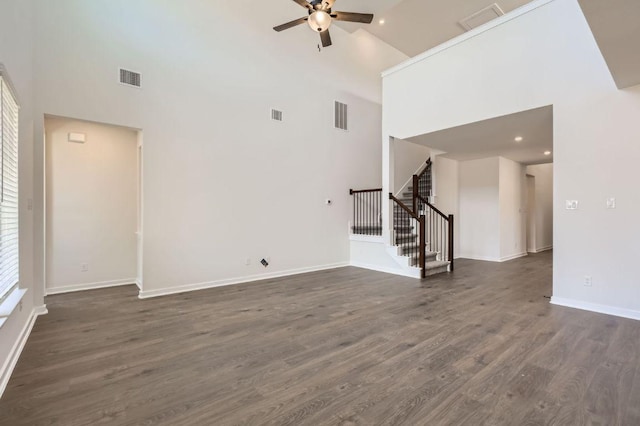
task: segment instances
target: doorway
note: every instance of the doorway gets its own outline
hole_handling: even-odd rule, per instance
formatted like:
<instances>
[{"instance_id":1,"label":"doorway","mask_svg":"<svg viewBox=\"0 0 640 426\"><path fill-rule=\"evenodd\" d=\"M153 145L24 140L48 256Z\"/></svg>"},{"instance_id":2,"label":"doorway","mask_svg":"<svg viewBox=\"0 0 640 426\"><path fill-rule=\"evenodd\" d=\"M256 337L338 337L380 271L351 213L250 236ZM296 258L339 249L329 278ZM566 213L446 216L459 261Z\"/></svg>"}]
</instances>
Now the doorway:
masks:
<instances>
[{"instance_id":1,"label":"doorway","mask_svg":"<svg viewBox=\"0 0 640 426\"><path fill-rule=\"evenodd\" d=\"M142 234L141 198L142 192L141 168L142 142L141 132L129 128L66 118L46 116L45 121L45 294L49 295L68 292L141 283L140 263Z\"/></svg>"}]
</instances>

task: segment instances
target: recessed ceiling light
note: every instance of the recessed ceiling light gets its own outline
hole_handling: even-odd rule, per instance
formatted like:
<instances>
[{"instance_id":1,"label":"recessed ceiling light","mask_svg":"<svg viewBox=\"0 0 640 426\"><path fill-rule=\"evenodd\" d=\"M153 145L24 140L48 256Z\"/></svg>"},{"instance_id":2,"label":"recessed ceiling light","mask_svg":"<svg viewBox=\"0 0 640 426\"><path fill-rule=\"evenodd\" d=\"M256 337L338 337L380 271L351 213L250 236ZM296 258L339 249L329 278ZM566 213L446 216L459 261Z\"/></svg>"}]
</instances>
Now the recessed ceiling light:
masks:
<instances>
[{"instance_id":1,"label":"recessed ceiling light","mask_svg":"<svg viewBox=\"0 0 640 426\"><path fill-rule=\"evenodd\" d=\"M379 22L380 25L384 25L385 23L385 19L380 19Z\"/></svg>"},{"instance_id":2,"label":"recessed ceiling light","mask_svg":"<svg viewBox=\"0 0 640 426\"><path fill-rule=\"evenodd\" d=\"M523 137L519 136L518 135L515 139L516 142L521 142L523 141Z\"/></svg>"},{"instance_id":3,"label":"recessed ceiling light","mask_svg":"<svg viewBox=\"0 0 640 426\"><path fill-rule=\"evenodd\" d=\"M550 151L546 151L545 150L544 155L549 156L553 153Z\"/></svg>"}]
</instances>

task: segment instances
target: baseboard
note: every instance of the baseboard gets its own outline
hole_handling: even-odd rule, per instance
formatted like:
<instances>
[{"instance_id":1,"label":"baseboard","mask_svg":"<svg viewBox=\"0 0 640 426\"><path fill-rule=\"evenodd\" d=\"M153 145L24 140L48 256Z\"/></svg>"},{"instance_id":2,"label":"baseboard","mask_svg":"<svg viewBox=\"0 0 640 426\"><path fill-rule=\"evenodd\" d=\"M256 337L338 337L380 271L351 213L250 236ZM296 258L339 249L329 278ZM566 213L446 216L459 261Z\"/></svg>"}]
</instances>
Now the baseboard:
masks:
<instances>
[{"instance_id":1,"label":"baseboard","mask_svg":"<svg viewBox=\"0 0 640 426\"><path fill-rule=\"evenodd\" d=\"M528 255L527 251L522 253L512 255L499 258L479 256L467 255L462 254L455 258L457 259L461 258L463 259L467 259L481 261L494 262L499 263L517 259L522 257L526 257Z\"/></svg>"},{"instance_id":2,"label":"baseboard","mask_svg":"<svg viewBox=\"0 0 640 426\"><path fill-rule=\"evenodd\" d=\"M289 270L243 277L220 280L216 281L192 284L155 290L150 290L146 291L142 290L139 293L139 299L145 299L194 291L200 290L246 283L301 274L345 267L350 265L347 261L339 263Z\"/></svg>"},{"instance_id":3,"label":"baseboard","mask_svg":"<svg viewBox=\"0 0 640 426\"><path fill-rule=\"evenodd\" d=\"M350 264L351 266L380 272L403 276L407 277L420 279L420 270L417 271L417 276L412 274L407 271L400 269L396 269L392 268L382 267L378 265L368 264L360 262L356 262L352 261Z\"/></svg>"},{"instance_id":4,"label":"baseboard","mask_svg":"<svg viewBox=\"0 0 640 426\"><path fill-rule=\"evenodd\" d=\"M503 257L498 261L500 262L504 262L520 258L528 256L528 252L522 252L524 253L520 253L508 256Z\"/></svg>"},{"instance_id":5,"label":"baseboard","mask_svg":"<svg viewBox=\"0 0 640 426\"><path fill-rule=\"evenodd\" d=\"M46 295L52 295L68 293L73 292L90 290L106 288L120 286L129 285L133 285L137 281L134 277L129 279L108 281L102 282L79 284L46 289Z\"/></svg>"},{"instance_id":6,"label":"baseboard","mask_svg":"<svg viewBox=\"0 0 640 426\"><path fill-rule=\"evenodd\" d=\"M142 284L140 280L136 279L135 282L136 286L140 289L138 290L142 290Z\"/></svg>"},{"instance_id":7,"label":"baseboard","mask_svg":"<svg viewBox=\"0 0 640 426\"><path fill-rule=\"evenodd\" d=\"M480 256L476 256L470 255L460 254L458 258L459 259L465 259L481 261L496 262L501 262L501 259L497 258Z\"/></svg>"},{"instance_id":8,"label":"baseboard","mask_svg":"<svg viewBox=\"0 0 640 426\"><path fill-rule=\"evenodd\" d=\"M37 317L48 313L46 305L34 307L27 322L20 333L19 337L12 347L8 357L0 371L0 398L1 398L9 382L11 376L32 330L35 324Z\"/></svg>"},{"instance_id":9,"label":"baseboard","mask_svg":"<svg viewBox=\"0 0 640 426\"><path fill-rule=\"evenodd\" d=\"M588 311L636 320L640 320L640 311L638 311L610 306L591 303L570 299L556 297L553 296L550 303L559 306L578 309Z\"/></svg>"},{"instance_id":10,"label":"baseboard","mask_svg":"<svg viewBox=\"0 0 640 426\"><path fill-rule=\"evenodd\" d=\"M535 254L551 250L553 249L553 245L548 246L544 247L531 251L529 252Z\"/></svg>"}]
</instances>

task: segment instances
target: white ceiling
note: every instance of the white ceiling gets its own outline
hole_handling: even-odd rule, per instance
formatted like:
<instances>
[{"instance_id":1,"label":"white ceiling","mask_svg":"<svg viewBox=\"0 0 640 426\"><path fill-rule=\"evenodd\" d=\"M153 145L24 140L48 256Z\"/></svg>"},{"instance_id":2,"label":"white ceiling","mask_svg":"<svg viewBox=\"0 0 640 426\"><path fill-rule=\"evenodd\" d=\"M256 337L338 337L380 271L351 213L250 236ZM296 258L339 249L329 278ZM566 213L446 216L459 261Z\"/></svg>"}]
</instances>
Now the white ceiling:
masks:
<instances>
[{"instance_id":1,"label":"white ceiling","mask_svg":"<svg viewBox=\"0 0 640 426\"><path fill-rule=\"evenodd\" d=\"M407 139L409 141L423 145L446 153L442 157L463 161L500 156L527 165L548 163L553 162L553 154L549 156L544 155L544 151L553 151L553 106L548 106L465 125ZM514 141L517 136L524 138L521 142Z\"/></svg>"},{"instance_id":2,"label":"white ceiling","mask_svg":"<svg viewBox=\"0 0 640 426\"><path fill-rule=\"evenodd\" d=\"M385 42L411 57L430 49L465 32L463 28L459 25L459 21L495 3L506 13L526 4L532 0L336 0L333 10L376 14L374 21L371 25L354 24L341 22L336 24L350 32L360 28L364 28ZM379 24L380 18L385 20L384 26Z\"/></svg>"},{"instance_id":3,"label":"white ceiling","mask_svg":"<svg viewBox=\"0 0 640 426\"><path fill-rule=\"evenodd\" d=\"M580 4L602 53L617 85L621 89L640 84L640 0L579 0Z\"/></svg>"}]
</instances>

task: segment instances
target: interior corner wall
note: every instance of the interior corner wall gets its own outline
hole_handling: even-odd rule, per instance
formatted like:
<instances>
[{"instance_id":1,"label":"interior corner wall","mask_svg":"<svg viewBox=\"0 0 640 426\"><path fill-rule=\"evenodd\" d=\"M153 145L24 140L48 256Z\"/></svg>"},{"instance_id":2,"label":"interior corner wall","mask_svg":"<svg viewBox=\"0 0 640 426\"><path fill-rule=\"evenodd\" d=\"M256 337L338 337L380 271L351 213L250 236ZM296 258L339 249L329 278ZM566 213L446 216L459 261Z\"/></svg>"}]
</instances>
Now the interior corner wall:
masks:
<instances>
[{"instance_id":1,"label":"interior corner wall","mask_svg":"<svg viewBox=\"0 0 640 426\"><path fill-rule=\"evenodd\" d=\"M47 118L45 122L46 136L46 220L46 294L83 289L83 290L121 284L132 284L136 282L137 174L137 130L61 118ZM85 143L69 142L69 133L80 133L85 135ZM83 264L88 268L83 271Z\"/></svg>"},{"instance_id":2,"label":"interior corner wall","mask_svg":"<svg viewBox=\"0 0 640 426\"><path fill-rule=\"evenodd\" d=\"M393 193L397 194L406 187L408 182L416 172L420 171L425 165L430 156L430 149L422 145L402 140L396 139L394 145L394 158L395 162L394 169L395 176L394 183L394 189Z\"/></svg>"},{"instance_id":3,"label":"interior corner wall","mask_svg":"<svg viewBox=\"0 0 640 426\"><path fill-rule=\"evenodd\" d=\"M636 195L640 172L636 164L640 154L637 136L640 132L640 86L618 90L576 0L536 1L452 42L448 48L414 60L412 64L384 75L384 109L383 138L390 134L406 139L410 137L547 105L554 106L554 234L553 303L567 305L640 319L640 285L634 267L640 257L640 247L632 236L640 234L640 201ZM578 210L564 210L564 200L579 200ZM606 209L606 199L616 196L617 209ZM592 277L593 286L589 287L583 285L585 275Z\"/></svg>"},{"instance_id":4,"label":"interior corner wall","mask_svg":"<svg viewBox=\"0 0 640 426\"><path fill-rule=\"evenodd\" d=\"M33 63L33 3L28 0L3 0L0 15L0 62L4 65L16 91L20 107L19 116L19 210L20 232L19 238L20 274L19 287L29 289L22 301L22 309L16 309L0 329L0 393L7 380L18 350L25 337L24 333L33 322L36 308L41 308L44 304L41 287L43 281L36 281L34 271L37 264L34 243L34 211L29 209L29 204L34 198L34 143L33 124L34 120Z\"/></svg>"},{"instance_id":5,"label":"interior corner wall","mask_svg":"<svg viewBox=\"0 0 640 426\"><path fill-rule=\"evenodd\" d=\"M526 245L526 222L524 212L526 204L526 178L525 167L521 164L505 158L499 157L499 193L500 215L500 260L503 261L523 256L527 254Z\"/></svg>"},{"instance_id":6,"label":"interior corner wall","mask_svg":"<svg viewBox=\"0 0 640 426\"><path fill-rule=\"evenodd\" d=\"M535 198L536 202L534 211L536 227L535 245L534 250L536 252L544 251L553 248L553 163L547 164L527 166L526 173L535 177Z\"/></svg>"},{"instance_id":7,"label":"interior corner wall","mask_svg":"<svg viewBox=\"0 0 640 426\"><path fill-rule=\"evenodd\" d=\"M446 215L450 214L454 215L454 258L459 257L460 251L460 236L459 183L459 162L455 160L444 158L440 155L436 155L432 157L433 159L433 175L434 205Z\"/></svg>"},{"instance_id":8,"label":"interior corner wall","mask_svg":"<svg viewBox=\"0 0 640 426\"><path fill-rule=\"evenodd\" d=\"M143 297L349 264L348 222L352 213L349 189L381 186L381 105L371 100L381 96L366 90L379 90L379 74L366 70L362 55L379 57L370 45L366 49L338 30L334 41L342 46L319 53L310 44L263 26L265 17L280 19L267 9L255 25L249 23L255 16L245 13L246 2L211 3L192 0L173 2L109 0L99 1L62 0L54 2L37 0L35 65L37 72L38 113L138 128L144 130ZM334 100L349 104L349 131L333 128ZM118 84L118 67L142 73L142 89ZM271 121L271 107L283 111L284 122ZM269 268L262 267L260 259L269 257ZM69 31L68 22L74 22L73 31Z\"/></svg>"},{"instance_id":9,"label":"interior corner wall","mask_svg":"<svg viewBox=\"0 0 640 426\"><path fill-rule=\"evenodd\" d=\"M500 168L499 157L459 162L459 212L460 257L480 260L499 261L501 257L500 238L500 205L499 192L500 176L499 172Z\"/></svg>"}]
</instances>

